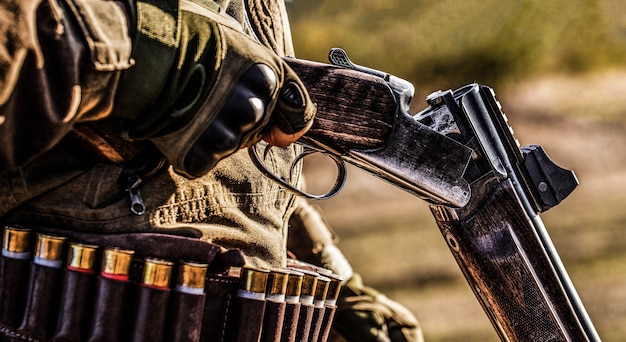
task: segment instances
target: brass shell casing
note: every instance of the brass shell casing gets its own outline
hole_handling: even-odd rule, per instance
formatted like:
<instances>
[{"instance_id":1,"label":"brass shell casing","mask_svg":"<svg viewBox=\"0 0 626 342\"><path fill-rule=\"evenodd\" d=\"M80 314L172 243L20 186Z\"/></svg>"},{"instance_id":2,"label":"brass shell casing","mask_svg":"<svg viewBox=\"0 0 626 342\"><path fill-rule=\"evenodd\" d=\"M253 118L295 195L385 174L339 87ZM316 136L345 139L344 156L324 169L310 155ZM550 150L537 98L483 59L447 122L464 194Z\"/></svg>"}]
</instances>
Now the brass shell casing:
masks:
<instances>
[{"instance_id":1,"label":"brass shell casing","mask_svg":"<svg viewBox=\"0 0 626 342\"><path fill-rule=\"evenodd\" d=\"M241 272L241 276L239 285L239 289L242 290L255 293L265 293L266 286L269 272L268 270L256 269L257 268L244 267Z\"/></svg>"},{"instance_id":2,"label":"brass shell casing","mask_svg":"<svg viewBox=\"0 0 626 342\"><path fill-rule=\"evenodd\" d=\"M205 279L207 271L208 266L207 264L191 262L182 262L178 269L177 273L176 284L182 286L197 289L204 289L205 283Z\"/></svg>"},{"instance_id":3,"label":"brass shell casing","mask_svg":"<svg viewBox=\"0 0 626 342\"><path fill-rule=\"evenodd\" d=\"M329 285L331 281L331 279L325 276L319 276L318 279L314 297L316 301L324 301L326 298L328 291Z\"/></svg>"},{"instance_id":4,"label":"brass shell casing","mask_svg":"<svg viewBox=\"0 0 626 342\"><path fill-rule=\"evenodd\" d=\"M303 274L303 278L301 290L301 295L310 296L314 296L315 294L318 281L318 274L311 272L307 272L303 270L301 271Z\"/></svg>"},{"instance_id":5,"label":"brass shell casing","mask_svg":"<svg viewBox=\"0 0 626 342\"><path fill-rule=\"evenodd\" d=\"M146 258L144 264L142 280L142 285L151 287L164 288L168 288L170 283L173 264L172 262L165 260L150 258Z\"/></svg>"},{"instance_id":6,"label":"brass shell casing","mask_svg":"<svg viewBox=\"0 0 626 342\"><path fill-rule=\"evenodd\" d=\"M327 297L325 298L336 301L338 298L340 293L341 287L341 283L343 279L343 278L339 276L334 274L327 275L327 277L330 278L330 282L328 286Z\"/></svg>"},{"instance_id":7,"label":"brass shell casing","mask_svg":"<svg viewBox=\"0 0 626 342\"><path fill-rule=\"evenodd\" d=\"M300 296L302 289L304 274L300 272L294 271L290 271L288 278L286 290L286 295L289 296Z\"/></svg>"},{"instance_id":8,"label":"brass shell casing","mask_svg":"<svg viewBox=\"0 0 626 342\"><path fill-rule=\"evenodd\" d=\"M77 243L71 243L69 248L68 257L67 267L71 269L79 270L84 271L93 271L96 258L96 253L99 246L92 245L88 245Z\"/></svg>"},{"instance_id":9,"label":"brass shell casing","mask_svg":"<svg viewBox=\"0 0 626 342\"><path fill-rule=\"evenodd\" d=\"M30 229L10 227L5 227L3 234L3 242L2 249L9 252L16 253L22 253L31 251L31 242L30 238L31 234L31 230Z\"/></svg>"},{"instance_id":10,"label":"brass shell casing","mask_svg":"<svg viewBox=\"0 0 626 342\"><path fill-rule=\"evenodd\" d=\"M65 237L56 236L44 234L38 234L35 249L35 256L41 259L53 261L58 261L63 259L63 246L66 240Z\"/></svg>"},{"instance_id":11,"label":"brass shell casing","mask_svg":"<svg viewBox=\"0 0 626 342\"><path fill-rule=\"evenodd\" d=\"M272 270L268 275L267 283L266 288L266 293L270 295L285 295L287 287L289 272L282 270Z\"/></svg>"},{"instance_id":12,"label":"brass shell casing","mask_svg":"<svg viewBox=\"0 0 626 342\"><path fill-rule=\"evenodd\" d=\"M134 255L134 251L130 250L126 250L118 248L109 248L105 249L102 262L102 268L101 272L108 275L119 276L128 276L133 255Z\"/></svg>"}]
</instances>

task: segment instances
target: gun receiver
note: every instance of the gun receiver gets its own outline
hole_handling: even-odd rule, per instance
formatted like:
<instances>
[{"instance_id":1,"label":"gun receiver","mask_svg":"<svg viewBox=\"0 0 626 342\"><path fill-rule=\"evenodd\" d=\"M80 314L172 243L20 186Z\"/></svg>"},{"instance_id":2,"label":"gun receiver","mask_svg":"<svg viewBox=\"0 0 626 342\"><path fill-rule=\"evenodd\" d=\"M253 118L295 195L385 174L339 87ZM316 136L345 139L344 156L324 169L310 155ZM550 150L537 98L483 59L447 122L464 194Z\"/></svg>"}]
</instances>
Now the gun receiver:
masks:
<instances>
[{"instance_id":1,"label":"gun receiver","mask_svg":"<svg viewBox=\"0 0 626 342\"><path fill-rule=\"evenodd\" d=\"M409 115L409 107L414 91L412 84L396 77L352 64L342 50L334 49L330 54L336 63L353 66L349 68L293 59L286 60L303 81L317 107L319 113L309 131L299 142L327 153L334 159L338 157L363 169L431 203L460 207L466 206L470 199L470 186L462 176L473 154L471 149L421 124ZM334 190L341 189L339 184Z\"/></svg>"},{"instance_id":2,"label":"gun receiver","mask_svg":"<svg viewBox=\"0 0 626 342\"><path fill-rule=\"evenodd\" d=\"M408 113L414 90L410 83L391 75L353 64L341 49L333 49L330 56L333 65L290 59L286 59L304 83L319 111L311 128L300 142L330 155L340 167L345 160L429 202L436 221L462 272L500 337L504 341L540 340L545 341L596 341L600 340L538 214L560 203L579 184L574 173L559 167L551 161L540 146L532 145L520 148L492 88L472 83L453 91L438 91L427 97L428 107L414 116ZM263 171L263 165L252 148L250 154ZM343 180L338 180L334 190L339 191ZM340 177L345 177L345 170L341 170Z\"/></svg>"}]
</instances>

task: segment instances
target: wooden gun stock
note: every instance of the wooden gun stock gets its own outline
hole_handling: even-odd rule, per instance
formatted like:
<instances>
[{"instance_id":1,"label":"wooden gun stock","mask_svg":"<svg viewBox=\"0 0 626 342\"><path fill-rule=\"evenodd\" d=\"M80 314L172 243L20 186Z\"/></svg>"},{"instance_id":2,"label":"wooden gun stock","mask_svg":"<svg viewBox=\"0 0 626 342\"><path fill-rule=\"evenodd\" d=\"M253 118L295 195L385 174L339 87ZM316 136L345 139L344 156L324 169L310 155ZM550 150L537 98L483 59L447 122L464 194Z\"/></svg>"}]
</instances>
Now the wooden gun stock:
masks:
<instances>
[{"instance_id":1,"label":"wooden gun stock","mask_svg":"<svg viewBox=\"0 0 626 342\"><path fill-rule=\"evenodd\" d=\"M594 341L593 333L585 331L554 267L536 231L536 225L541 224L539 217L531 218L522 209L522 204L509 179L499 184L475 213L464 218L453 216L448 208L431 207L439 227L452 253L471 288L497 332L503 341Z\"/></svg>"},{"instance_id":2,"label":"wooden gun stock","mask_svg":"<svg viewBox=\"0 0 626 342\"><path fill-rule=\"evenodd\" d=\"M317 108L317 115L311 128L305 135L310 138L334 149L342 154L349 150L359 150L380 148L386 143L391 134L396 114L397 105L392 91L384 79L357 71L321 63L288 58L286 61L304 83L312 100Z\"/></svg>"}]
</instances>

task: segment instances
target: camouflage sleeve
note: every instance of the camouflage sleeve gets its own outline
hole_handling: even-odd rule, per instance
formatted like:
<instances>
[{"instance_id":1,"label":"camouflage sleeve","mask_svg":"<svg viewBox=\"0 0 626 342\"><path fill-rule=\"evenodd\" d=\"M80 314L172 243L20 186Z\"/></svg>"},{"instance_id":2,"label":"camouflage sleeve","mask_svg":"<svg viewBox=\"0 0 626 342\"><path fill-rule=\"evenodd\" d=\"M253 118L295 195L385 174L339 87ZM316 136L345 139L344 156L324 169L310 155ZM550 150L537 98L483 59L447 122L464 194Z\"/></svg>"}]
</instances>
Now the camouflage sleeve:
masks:
<instances>
[{"instance_id":1,"label":"camouflage sleeve","mask_svg":"<svg viewBox=\"0 0 626 342\"><path fill-rule=\"evenodd\" d=\"M125 12L119 2L109 1L4 0L0 4L0 172L14 169L55 146L69 131L75 122L107 116L110 111L113 96L120 72L130 66L131 43L128 32Z\"/></svg>"}]
</instances>

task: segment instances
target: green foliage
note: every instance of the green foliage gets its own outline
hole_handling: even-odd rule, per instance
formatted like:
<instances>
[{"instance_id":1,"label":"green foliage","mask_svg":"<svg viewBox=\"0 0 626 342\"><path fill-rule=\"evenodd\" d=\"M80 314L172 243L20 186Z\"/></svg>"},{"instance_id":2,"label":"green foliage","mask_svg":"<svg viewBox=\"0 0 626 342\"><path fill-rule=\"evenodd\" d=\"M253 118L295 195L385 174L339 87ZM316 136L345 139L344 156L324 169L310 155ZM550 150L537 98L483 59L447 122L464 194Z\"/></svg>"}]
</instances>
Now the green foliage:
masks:
<instances>
[{"instance_id":1,"label":"green foliage","mask_svg":"<svg viewBox=\"0 0 626 342\"><path fill-rule=\"evenodd\" d=\"M616 0L559 0L549 1L529 0L507 1L489 0L477 1L442 0L437 2L404 0L321 0L317 1L296 0L288 3L297 55L302 58L325 61L327 50L336 46L344 48L356 63L380 69L408 79L418 85L445 85L449 87L475 81L492 85L546 72L581 72L623 63L626 37L622 13L626 12L626 4Z\"/></svg>"}]
</instances>

